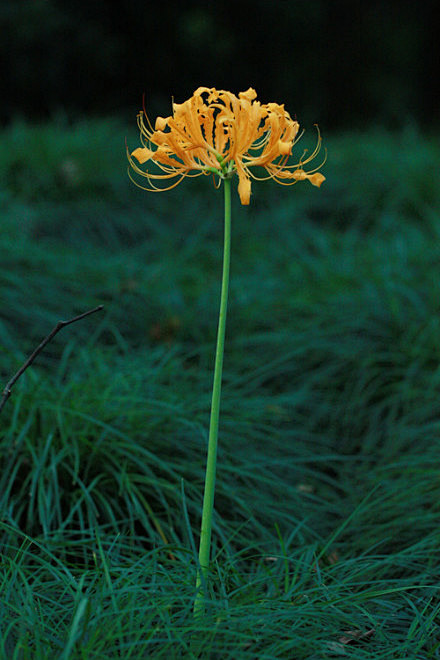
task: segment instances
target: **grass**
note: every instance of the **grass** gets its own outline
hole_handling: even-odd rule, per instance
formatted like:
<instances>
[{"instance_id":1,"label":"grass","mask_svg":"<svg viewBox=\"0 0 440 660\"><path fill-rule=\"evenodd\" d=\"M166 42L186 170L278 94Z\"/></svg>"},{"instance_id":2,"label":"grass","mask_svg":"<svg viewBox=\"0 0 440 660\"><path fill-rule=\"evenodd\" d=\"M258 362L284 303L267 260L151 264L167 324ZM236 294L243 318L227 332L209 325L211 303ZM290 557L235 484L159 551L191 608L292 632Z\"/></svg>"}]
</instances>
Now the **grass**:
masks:
<instances>
[{"instance_id":1,"label":"grass","mask_svg":"<svg viewBox=\"0 0 440 660\"><path fill-rule=\"evenodd\" d=\"M17 659L192 658L191 639L198 635L201 658L372 659L440 659L438 525L440 511L439 226L440 187L433 176L440 151L437 137L419 135L413 126L397 136L380 131L324 137L329 151L326 183L319 192L305 184L292 190L256 183L250 208L241 207L234 194L231 288L227 330L211 575L206 618L195 622L192 616L196 564L221 267L222 197L206 180L189 181L163 196L144 193L131 186L125 175L124 137L136 147L137 135L116 120L87 120L71 125L61 118L41 127L18 123L4 130L1 139L0 254L0 371L4 384L55 323L102 303L106 310L62 330L17 383L0 417L0 547L0 657Z\"/></svg>"}]
</instances>

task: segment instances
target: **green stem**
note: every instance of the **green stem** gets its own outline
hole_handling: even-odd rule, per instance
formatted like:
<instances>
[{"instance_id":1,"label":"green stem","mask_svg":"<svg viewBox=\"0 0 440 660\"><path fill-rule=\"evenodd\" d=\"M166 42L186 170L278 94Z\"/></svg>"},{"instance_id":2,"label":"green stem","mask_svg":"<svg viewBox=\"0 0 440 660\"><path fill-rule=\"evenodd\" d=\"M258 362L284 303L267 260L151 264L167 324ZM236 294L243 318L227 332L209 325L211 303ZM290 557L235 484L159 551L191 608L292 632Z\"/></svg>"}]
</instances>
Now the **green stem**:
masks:
<instances>
[{"instance_id":1,"label":"green stem","mask_svg":"<svg viewBox=\"0 0 440 660\"><path fill-rule=\"evenodd\" d=\"M197 591L194 607L194 616L203 614L204 606L203 582L206 582L209 568L215 485L220 402L226 320L228 296L230 260L231 230L231 178L224 178L224 216L225 217L223 267L221 295L213 386L207 459L200 539L199 554L199 560L200 568L197 573L196 587Z\"/></svg>"}]
</instances>

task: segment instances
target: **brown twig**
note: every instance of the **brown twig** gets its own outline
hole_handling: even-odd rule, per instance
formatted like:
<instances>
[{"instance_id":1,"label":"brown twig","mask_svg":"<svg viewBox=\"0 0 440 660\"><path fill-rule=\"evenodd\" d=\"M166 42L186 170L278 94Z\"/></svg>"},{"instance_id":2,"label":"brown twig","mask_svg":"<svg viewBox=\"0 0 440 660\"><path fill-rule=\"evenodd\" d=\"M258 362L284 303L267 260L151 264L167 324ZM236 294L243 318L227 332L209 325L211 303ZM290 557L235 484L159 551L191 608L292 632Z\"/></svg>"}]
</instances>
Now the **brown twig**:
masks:
<instances>
[{"instance_id":1,"label":"brown twig","mask_svg":"<svg viewBox=\"0 0 440 660\"><path fill-rule=\"evenodd\" d=\"M59 321L47 337L43 340L13 377L9 381L3 391L1 400L0 401L0 412L1 412L6 402L10 396L12 388L18 379L33 362L37 356L59 331L66 326L82 319L94 313L103 309L103 305L100 305L71 319L66 321Z\"/></svg>"}]
</instances>

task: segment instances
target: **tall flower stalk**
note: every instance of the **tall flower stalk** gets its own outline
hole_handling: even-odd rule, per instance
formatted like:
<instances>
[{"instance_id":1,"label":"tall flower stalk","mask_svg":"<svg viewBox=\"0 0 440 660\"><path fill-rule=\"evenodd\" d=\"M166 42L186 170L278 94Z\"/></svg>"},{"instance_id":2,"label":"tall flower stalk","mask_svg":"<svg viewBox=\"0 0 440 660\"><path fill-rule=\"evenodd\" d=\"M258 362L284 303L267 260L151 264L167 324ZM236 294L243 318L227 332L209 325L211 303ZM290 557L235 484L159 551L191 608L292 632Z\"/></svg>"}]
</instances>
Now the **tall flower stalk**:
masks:
<instances>
[{"instance_id":1,"label":"tall flower stalk","mask_svg":"<svg viewBox=\"0 0 440 660\"><path fill-rule=\"evenodd\" d=\"M231 232L231 179L237 173L239 199L244 206L250 203L251 181L272 179L283 185L291 185L307 179L318 188L326 178L318 171L325 160L316 167L306 170L306 166L315 159L321 149L321 138L319 132L316 146L312 153L304 152L297 162L291 162L292 149L301 137L298 121L292 119L283 106L276 103L261 104L254 89L250 88L237 96L227 91L200 86L189 99L181 104L173 103L173 114L165 118L158 116L153 129L144 110L137 114L142 146L127 154L130 165L129 174L133 181L142 188L155 192L169 190L177 185L186 177L205 175L213 176L218 185L224 183L224 246L222 284L217 339L204 492L194 612L197 617L204 612L204 601L203 585L208 581L215 484L223 360L229 283ZM259 177L254 171L254 167L263 172Z\"/></svg>"},{"instance_id":2,"label":"tall flower stalk","mask_svg":"<svg viewBox=\"0 0 440 660\"><path fill-rule=\"evenodd\" d=\"M222 282L214 372L206 469L199 552L199 567L196 580L196 598L194 606L194 612L196 616L204 611L203 582L207 580L209 568L216 473L218 434L224 349L229 283L231 236L231 178L227 176L224 180L224 242Z\"/></svg>"}]
</instances>

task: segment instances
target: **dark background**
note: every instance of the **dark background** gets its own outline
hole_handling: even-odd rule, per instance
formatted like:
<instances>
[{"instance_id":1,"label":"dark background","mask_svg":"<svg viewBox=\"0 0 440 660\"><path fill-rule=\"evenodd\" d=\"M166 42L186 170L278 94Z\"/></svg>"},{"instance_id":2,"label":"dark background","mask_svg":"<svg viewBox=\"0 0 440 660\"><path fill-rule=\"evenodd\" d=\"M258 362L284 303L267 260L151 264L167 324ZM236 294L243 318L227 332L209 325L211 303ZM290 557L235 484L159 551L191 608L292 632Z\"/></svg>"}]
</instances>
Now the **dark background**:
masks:
<instances>
[{"instance_id":1,"label":"dark background","mask_svg":"<svg viewBox=\"0 0 440 660\"><path fill-rule=\"evenodd\" d=\"M0 119L4 125L17 115L32 120L49 118L58 112L73 118L87 114L132 116L141 106L143 92L151 114L167 114L172 96L178 101L184 100L200 85L227 89L236 93L251 86L255 87L262 102L275 101L286 104L287 109L303 123L318 122L323 129L361 128L368 124L379 123L389 128L399 128L413 121L423 127L438 127L439 68L438 27L434 17L435 2L313 0L309 2L256 0L201 2L128 0L119 3L102 0L2 0L0 10L0 49L2 96Z\"/></svg>"}]
</instances>

